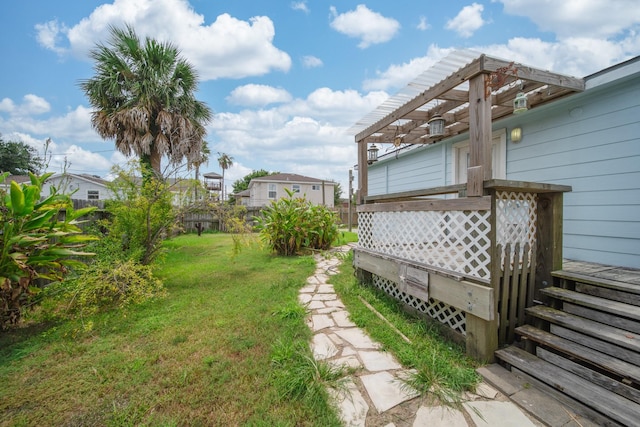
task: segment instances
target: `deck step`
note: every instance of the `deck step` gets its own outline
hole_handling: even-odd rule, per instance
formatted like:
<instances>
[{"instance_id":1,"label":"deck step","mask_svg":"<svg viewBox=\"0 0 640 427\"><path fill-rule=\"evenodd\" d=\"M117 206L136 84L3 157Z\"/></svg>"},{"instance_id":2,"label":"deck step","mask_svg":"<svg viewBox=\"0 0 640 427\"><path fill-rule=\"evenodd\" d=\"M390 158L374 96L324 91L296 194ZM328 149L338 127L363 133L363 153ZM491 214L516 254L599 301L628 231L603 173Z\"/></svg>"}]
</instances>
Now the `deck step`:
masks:
<instances>
[{"instance_id":1,"label":"deck step","mask_svg":"<svg viewBox=\"0 0 640 427\"><path fill-rule=\"evenodd\" d=\"M565 270L552 271L551 275L556 278L576 282L598 286L610 289L640 295L640 285L633 283L625 282L603 278L595 277L591 275L582 274Z\"/></svg>"},{"instance_id":2,"label":"deck step","mask_svg":"<svg viewBox=\"0 0 640 427\"><path fill-rule=\"evenodd\" d=\"M584 294L584 293L556 287L550 287L540 290L544 295L586 307L606 312L616 316L620 316L640 321L640 309L636 306L617 301L614 301L596 296Z\"/></svg>"},{"instance_id":3,"label":"deck step","mask_svg":"<svg viewBox=\"0 0 640 427\"><path fill-rule=\"evenodd\" d=\"M588 402L588 405L612 419L625 425L636 425L640 417L640 405L611 391L535 356L514 346L496 351L496 356L503 361L532 376L571 397L581 402Z\"/></svg>"},{"instance_id":4,"label":"deck step","mask_svg":"<svg viewBox=\"0 0 640 427\"><path fill-rule=\"evenodd\" d=\"M630 382L634 382L640 385L640 367L610 355L564 338L536 328L530 325L525 325L516 328L516 332L523 337L545 346L556 350L572 358L580 360L599 369L610 373L615 376L626 379Z\"/></svg>"},{"instance_id":5,"label":"deck step","mask_svg":"<svg viewBox=\"0 0 640 427\"><path fill-rule=\"evenodd\" d=\"M629 386L625 384L570 360L562 356L547 350L539 346L536 350L536 354L539 358L562 368L598 385L635 402L640 405L640 390Z\"/></svg>"},{"instance_id":6,"label":"deck step","mask_svg":"<svg viewBox=\"0 0 640 427\"><path fill-rule=\"evenodd\" d=\"M625 303L640 307L640 294L629 293L594 285L579 283L575 283L575 291L594 296Z\"/></svg>"},{"instance_id":7,"label":"deck step","mask_svg":"<svg viewBox=\"0 0 640 427\"><path fill-rule=\"evenodd\" d=\"M618 328L567 313L545 306L534 306L526 309L527 314L567 328L602 340L640 353L640 335Z\"/></svg>"},{"instance_id":8,"label":"deck step","mask_svg":"<svg viewBox=\"0 0 640 427\"><path fill-rule=\"evenodd\" d=\"M633 332L633 333L640 334L640 322L620 317L610 315L610 314L596 310L565 302L563 305L563 311L568 313L612 326L621 329Z\"/></svg>"}]
</instances>

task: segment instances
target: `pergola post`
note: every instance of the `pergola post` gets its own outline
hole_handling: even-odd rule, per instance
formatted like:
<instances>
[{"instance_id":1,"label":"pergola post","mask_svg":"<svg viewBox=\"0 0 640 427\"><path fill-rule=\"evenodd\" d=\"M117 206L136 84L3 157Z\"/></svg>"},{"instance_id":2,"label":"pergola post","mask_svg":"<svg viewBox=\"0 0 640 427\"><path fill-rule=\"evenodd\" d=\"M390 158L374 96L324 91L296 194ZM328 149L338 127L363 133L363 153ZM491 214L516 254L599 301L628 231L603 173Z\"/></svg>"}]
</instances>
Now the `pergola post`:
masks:
<instances>
[{"instance_id":1,"label":"pergola post","mask_svg":"<svg viewBox=\"0 0 640 427\"><path fill-rule=\"evenodd\" d=\"M469 125L470 147L470 160L467 172L467 196L475 197L484 195L483 186L483 181L492 179L492 155L491 124L492 120L491 113L491 92L487 93L489 74L482 73L469 79Z\"/></svg>"},{"instance_id":2,"label":"pergola post","mask_svg":"<svg viewBox=\"0 0 640 427\"><path fill-rule=\"evenodd\" d=\"M362 140L357 142L358 146L358 194L357 192L358 200L358 205L363 205L365 197L368 195L368 162L367 143Z\"/></svg>"}]
</instances>

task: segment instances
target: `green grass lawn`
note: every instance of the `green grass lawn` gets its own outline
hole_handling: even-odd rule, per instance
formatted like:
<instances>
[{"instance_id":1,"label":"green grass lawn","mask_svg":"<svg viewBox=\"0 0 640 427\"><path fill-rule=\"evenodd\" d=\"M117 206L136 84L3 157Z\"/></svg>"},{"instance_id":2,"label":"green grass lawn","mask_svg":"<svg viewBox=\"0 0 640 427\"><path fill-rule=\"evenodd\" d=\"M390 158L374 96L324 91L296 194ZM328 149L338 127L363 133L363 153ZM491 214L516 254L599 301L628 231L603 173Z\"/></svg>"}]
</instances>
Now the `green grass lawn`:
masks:
<instances>
[{"instance_id":1,"label":"green grass lawn","mask_svg":"<svg viewBox=\"0 0 640 427\"><path fill-rule=\"evenodd\" d=\"M31 326L0 334L0 425L112 425L175 426L179 425L330 426L340 424L322 392L312 398L285 396L278 381L278 368L273 362L278 343L307 343L311 334L304 322L304 311L296 310L297 292L315 268L312 256L285 258L273 256L257 246L245 247L239 255L233 257L231 236L219 234L181 236L165 243L168 253L157 273L164 281L168 294L166 298L131 308L126 313L114 312L75 322ZM298 352L309 351L307 345L295 345Z\"/></svg>"},{"instance_id":2,"label":"green grass lawn","mask_svg":"<svg viewBox=\"0 0 640 427\"><path fill-rule=\"evenodd\" d=\"M27 322L24 327L0 334L0 426L37 426L50 425L83 426L340 426L339 420L327 402L325 384L334 384L340 375L323 364L314 363L308 344L312 334L304 322L305 311L297 302L298 291L316 268L312 256L276 257L254 243L234 256L232 237L224 234L183 235L165 243L166 258L155 270L165 283L167 296L121 312L113 311L81 320L52 323ZM461 390L470 388L477 382L473 362L464 357L460 349L444 341L423 322L404 314L393 301L354 282L350 259L346 259L340 274L331 280L355 321L397 356L402 363L418 370L416 386L426 393L442 394L442 390ZM364 297L414 342L409 345L362 304L359 297ZM356 240L356 233L341 233L339 245Z\"/></svg>"}]
</instances>

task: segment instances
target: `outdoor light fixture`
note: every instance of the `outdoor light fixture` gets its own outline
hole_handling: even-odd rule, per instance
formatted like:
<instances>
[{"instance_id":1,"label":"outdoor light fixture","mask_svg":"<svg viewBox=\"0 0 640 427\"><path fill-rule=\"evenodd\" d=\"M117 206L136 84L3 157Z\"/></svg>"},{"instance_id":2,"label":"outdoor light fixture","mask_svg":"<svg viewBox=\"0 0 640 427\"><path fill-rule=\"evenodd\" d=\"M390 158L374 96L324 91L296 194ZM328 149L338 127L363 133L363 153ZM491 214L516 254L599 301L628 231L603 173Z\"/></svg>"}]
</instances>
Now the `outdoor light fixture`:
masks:
<instances>
[{"instance_id":1,"label":"outdoor light fixture","mask_svg":"<svg viewBox=\"0 0 640 427\"><path fill-rule=\"evenodd\" d=\"M512 144L513 143L517 143L521 141L522 137L522 129L519 127L517 127L512 129L510 135Z\"/></svg>"},{"instance_id":2,"label":"outdoor light fixture","mask_svg":"<svg viewBox=\"0 0 640 427\"><path fill-rule=\"evenodd\" d=\"M514 114L518 114L527 111L528 107L527 106L527 97L525 93L523 92L518 92L518 93L514 99L513 104L513 112Z\"/></svg>"},{"instance_id":3,"label":"outdoor light fixture","mask_svg":"<svg viewBox=\"0 0 640 427\"><path fill-rule=\"evenodd\" d=\"M431 137L440 136L444 135L444 129L445 121L443 117L437 114L428 121L429 130L429 134Z\"/></svg>"},{"instance_id":4,"label":"outdoor light fixture","mask_svg":"<svg viewBox=\"0 0 640 427\"><path fill-rule=\"evenodd\" d=\"M378 160L378 151L379 151L378 147L374 144L373 143L367 151L368 153L368 164L372 164Z\"/></svg>"}]
</instances>

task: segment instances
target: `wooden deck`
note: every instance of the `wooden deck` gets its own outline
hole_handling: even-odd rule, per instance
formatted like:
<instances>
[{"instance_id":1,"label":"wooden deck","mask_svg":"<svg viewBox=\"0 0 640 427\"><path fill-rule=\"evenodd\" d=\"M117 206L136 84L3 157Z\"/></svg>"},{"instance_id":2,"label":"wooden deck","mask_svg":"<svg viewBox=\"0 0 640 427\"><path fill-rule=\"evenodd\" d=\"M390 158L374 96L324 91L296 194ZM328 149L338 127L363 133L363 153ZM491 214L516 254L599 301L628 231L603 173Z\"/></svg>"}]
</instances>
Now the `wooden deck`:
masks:
<instances>
[{"instance_id":1,"label":"wooden deck","mask_svg":"<svg viewBox=\"0 0 640 427\"><path fill-rule=\"evenodd\" d=\"M604 280L640 285L640 270L636 269L593 263L589 263L580 261L568 260L563 260L563 271L570 273L583 275L593 279Z\"/></svg>"}]
</instances>

